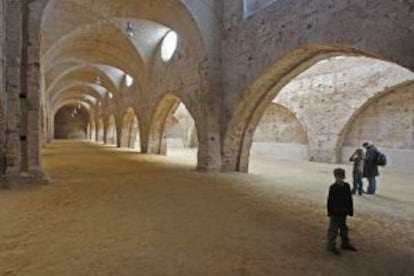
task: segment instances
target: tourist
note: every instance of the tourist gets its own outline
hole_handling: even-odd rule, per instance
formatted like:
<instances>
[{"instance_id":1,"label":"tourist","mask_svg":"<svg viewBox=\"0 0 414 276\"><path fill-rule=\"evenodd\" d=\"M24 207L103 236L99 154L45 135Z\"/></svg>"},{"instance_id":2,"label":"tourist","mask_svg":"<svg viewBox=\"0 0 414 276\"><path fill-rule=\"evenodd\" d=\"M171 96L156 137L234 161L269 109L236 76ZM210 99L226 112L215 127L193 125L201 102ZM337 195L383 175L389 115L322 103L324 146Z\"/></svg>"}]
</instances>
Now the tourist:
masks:
<instances>
[{"instance_id":1,"label":"tourist","mask_svg":"<svg viewBox=\"0 0 414 276\"><path fill-rule=\"evenodd\" d=\"M367 178L368 182L367 194L375 194L376 190L376 178L379 174L378 168L377 165L377 159L378 151L376 147L372 144L369 142L364 142L362 145L366 150L364 162L363 175L363 177Z\"/></svg>"},{"instance_id":2,"label":"tourist","mask_svg":"<svg viewBox=\"0 0 414 276\"><path fill-rule=\"evenodd\" d=\"M359 195L362 195L363 189L363 181L362 181L364 162L364 153L362 149L358 147L351 156L349 160L349 161L353 162L353 168L352 172L353 176L353 186L352 193L355 194L357 190Z\"/></svg>"}]
</instances>

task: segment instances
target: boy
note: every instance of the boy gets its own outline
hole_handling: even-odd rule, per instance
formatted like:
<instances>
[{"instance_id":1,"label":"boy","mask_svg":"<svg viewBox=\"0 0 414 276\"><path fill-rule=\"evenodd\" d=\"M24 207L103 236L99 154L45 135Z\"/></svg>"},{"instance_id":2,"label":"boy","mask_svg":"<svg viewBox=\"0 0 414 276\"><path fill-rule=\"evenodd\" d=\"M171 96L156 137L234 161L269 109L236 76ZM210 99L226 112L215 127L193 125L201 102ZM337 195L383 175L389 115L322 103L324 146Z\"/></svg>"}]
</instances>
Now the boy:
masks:
<instances>
[{"instance_id":1,"label":"boy","mask_svg":"<svg viewBox=\"0 0 414 276\"><path fill-rule=\"evenodd\" d=\"M349 161L353 162L353 172L352 170L353 176L353 186L352 193L355 194L357 190L360 196L361 194L362 196L363 188L363 183L362 179L364 163L364 154L362 149L358 147L355 151L351 156L349 160Z\"/></svg>"},{"instance_id":2,"label":"boy","mask_svg":"<svg viewBox=\"0 0 414 276\"><path fill-rule=\"evenodd\" d=\"M341 238L341 247L345 250L357 251L356 248L351 245L348 235L348 228L346 224L346 215L353 216L353 200L350 185L344 181L345 177L345 170L341 168L336 168L333 172L335 179L335 183L332 184L329 189L329 194L327 202L327 209L330 220L328 231L328 242L327 249L338 256L340 253L337 249L335 244L337 235L339 230Z\"/></svg>"}]
</instances>

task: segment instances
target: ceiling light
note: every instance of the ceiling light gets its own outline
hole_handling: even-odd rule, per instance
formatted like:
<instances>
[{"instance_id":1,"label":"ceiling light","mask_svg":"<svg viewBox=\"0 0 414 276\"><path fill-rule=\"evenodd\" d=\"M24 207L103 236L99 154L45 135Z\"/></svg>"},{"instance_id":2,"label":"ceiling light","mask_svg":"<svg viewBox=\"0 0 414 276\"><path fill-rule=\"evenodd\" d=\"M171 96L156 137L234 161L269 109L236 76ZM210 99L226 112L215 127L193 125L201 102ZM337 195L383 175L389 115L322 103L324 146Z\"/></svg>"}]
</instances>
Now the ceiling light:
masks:
<instances>
[{"instance_id":1,"label":"ceiling light","mask_svg":"<svg viewBox=\"0 0 414 276\"><path fill-rule=\"evenodd\" d=\"M125 30L126 35L130 38L132 38L134 35L134 30L132 26L132 23L129 21L127 21L127 26Z\"/></svg>"},{"instance_id":2,"label":"ceiling light","mask_svg":"<svg viewBox=\"0 0 414 276\"><path fill-rule=\"evenodd\" d=\"M97 85L101 85L101 80L99 76L97 76L95 80L95 82Z\"/></svg>"}]
</instances>

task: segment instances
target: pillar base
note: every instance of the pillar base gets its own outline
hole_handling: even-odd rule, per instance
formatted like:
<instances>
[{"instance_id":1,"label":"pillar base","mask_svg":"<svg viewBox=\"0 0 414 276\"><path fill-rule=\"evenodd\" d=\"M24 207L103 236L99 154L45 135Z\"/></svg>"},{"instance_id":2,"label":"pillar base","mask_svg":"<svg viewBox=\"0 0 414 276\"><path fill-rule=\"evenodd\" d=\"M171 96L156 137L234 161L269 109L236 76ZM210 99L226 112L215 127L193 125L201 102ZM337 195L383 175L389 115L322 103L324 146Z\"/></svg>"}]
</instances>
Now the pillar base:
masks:
<instances>
[{"instance_id":1,"label":"pillar base","mask_svg":"<svg viewBox=\"0 0 414 276\"><path fill-rule=\"evenodd\" d=\"M23 172L14 172L6 173L6 175L1 177L0 186L4 188L17 188L32 187L35 185L44 185L50 183L50 177L41 170L33 170L35 171Z\"/></svg>"}]
</instances>

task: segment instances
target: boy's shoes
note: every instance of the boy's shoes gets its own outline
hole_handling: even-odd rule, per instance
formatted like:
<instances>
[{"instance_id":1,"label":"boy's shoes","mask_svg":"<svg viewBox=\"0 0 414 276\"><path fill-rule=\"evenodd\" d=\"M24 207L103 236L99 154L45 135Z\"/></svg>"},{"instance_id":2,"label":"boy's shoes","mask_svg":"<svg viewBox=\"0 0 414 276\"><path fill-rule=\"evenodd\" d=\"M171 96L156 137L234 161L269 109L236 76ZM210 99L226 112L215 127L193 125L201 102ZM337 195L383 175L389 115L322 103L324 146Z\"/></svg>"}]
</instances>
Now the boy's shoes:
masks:
<instances>
[{"instance_id":1,"label":"boy's shoes","mask_svg":"<svg viewBox=\"0 0 414 276\"><path fill-rule=\"evenodd\" d=\"M350 245L347 245L340 247L345 250L353 251L357 251L357 250L354 246Z\"/></svg>"},{"instance_id":2,"label":"boy's shoes","mask_svg":"<svg viewBox=\"0 0 414 276\"><path fill-rule=\"evenodd\" d=\"M340 251L336 248L328 248L328 251L336 255L340 255Z\"/></svg>"}]
</instances>

